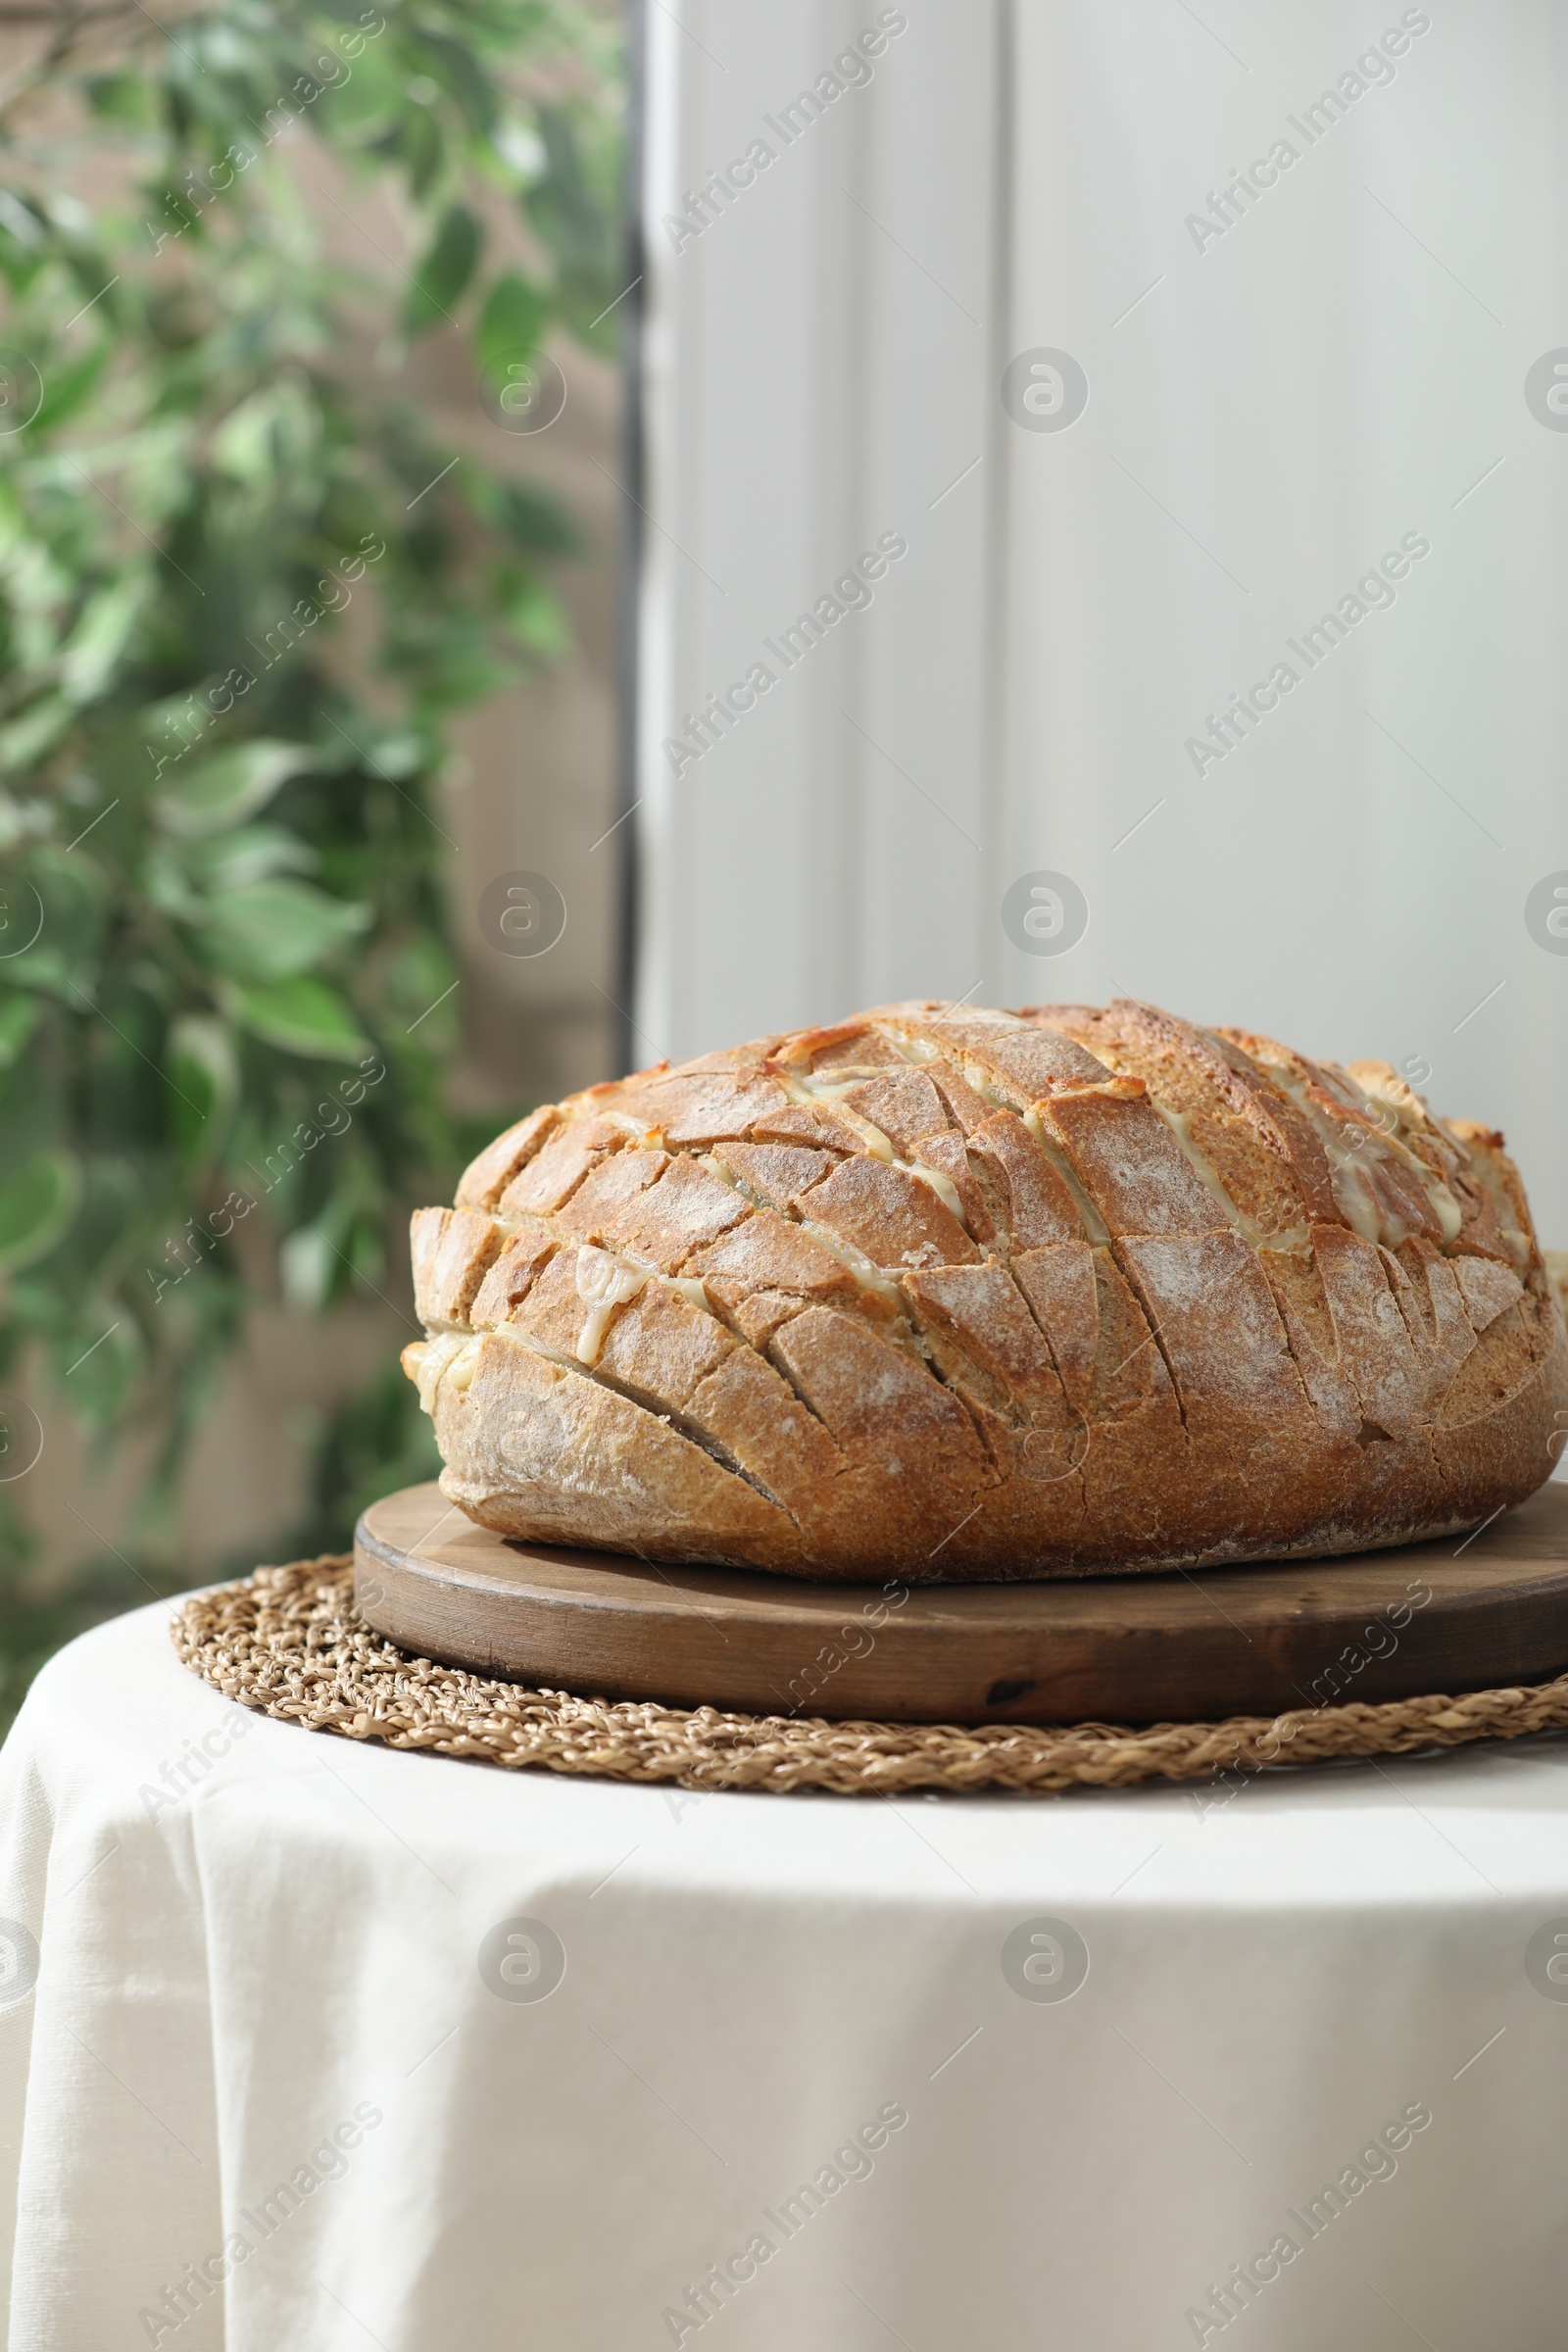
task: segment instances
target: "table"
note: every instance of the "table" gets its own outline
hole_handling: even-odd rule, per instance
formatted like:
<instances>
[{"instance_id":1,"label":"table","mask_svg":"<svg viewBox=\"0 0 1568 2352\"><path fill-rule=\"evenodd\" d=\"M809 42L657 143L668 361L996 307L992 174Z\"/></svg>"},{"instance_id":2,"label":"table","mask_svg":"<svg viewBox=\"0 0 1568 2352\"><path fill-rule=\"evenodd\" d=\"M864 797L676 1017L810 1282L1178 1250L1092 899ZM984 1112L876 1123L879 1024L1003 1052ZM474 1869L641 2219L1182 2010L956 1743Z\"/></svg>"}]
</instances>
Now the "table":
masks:
<instances>
[{"instance_id":1,"label":"table","mask_svg":"<svg viewBox=\"0 0 1568 2352\"><path fill-rule=\"evenodd\" d=\"M245 1714L177 1665L159 1605L97 1629L45 1669L0 1762L0 2258L10 2266L10 2351L444 2352L459 2346L611 2352L700 2342L704 2352L1142 2352L1220 2339L1264 2352L1381 2352L1392 2345L1549 2352L1568 2293L1568 1742L1558 1740L1220 1784L1035 1799L710 1796L497 1770L353 1744Z\"/></svg>"}]
</instances>

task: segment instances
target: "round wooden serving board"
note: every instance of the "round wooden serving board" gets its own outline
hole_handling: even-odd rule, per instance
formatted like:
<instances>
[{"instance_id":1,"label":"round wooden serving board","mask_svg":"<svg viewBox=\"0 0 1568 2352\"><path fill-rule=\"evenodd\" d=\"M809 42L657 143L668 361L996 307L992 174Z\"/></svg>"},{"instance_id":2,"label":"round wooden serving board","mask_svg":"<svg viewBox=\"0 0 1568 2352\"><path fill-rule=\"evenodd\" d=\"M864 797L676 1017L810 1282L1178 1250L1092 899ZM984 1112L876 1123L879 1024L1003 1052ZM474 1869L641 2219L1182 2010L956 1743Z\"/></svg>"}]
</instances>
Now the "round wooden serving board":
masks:
<instances>
[{"instance_id":1,"label":"round wooden serving board","mask_svg":"<svg viewBox=\"0 0 1568 2352\"><path fill-rule=\"evenodd\" d=\"M616 1555L506 1540L471 1523L429 1483L372 1504L355 1532L356 1597L368 1624L408 1651L503 1679L608 1699L636 1698L752 1713L956 1724L1192 1721L1544 1681L1568 1667L1568 1485L1549 1485L1471 1537L1341 1557L1186 1572L980 1586L817 1585L754 1571L658 1567Z\"/></svg>"}]
</instances>

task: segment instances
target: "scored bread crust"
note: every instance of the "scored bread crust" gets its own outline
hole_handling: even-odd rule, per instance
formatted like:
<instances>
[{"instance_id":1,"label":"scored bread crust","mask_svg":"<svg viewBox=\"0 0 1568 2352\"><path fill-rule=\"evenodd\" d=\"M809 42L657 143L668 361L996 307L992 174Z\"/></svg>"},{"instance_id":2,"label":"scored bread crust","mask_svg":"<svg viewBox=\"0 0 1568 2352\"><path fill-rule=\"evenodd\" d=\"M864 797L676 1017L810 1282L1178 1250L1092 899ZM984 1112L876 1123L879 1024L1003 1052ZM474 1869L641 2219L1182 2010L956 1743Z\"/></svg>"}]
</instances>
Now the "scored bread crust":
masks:
<instances>
[{"instance_id":1,"label":"scored bread crust","mask_svg":"<svg viewBox=\"0 0 1568 2352\"><path fill-rule=\"evenodd\" d=\"M499 1533L675 1561L736 1564L810 1578L985 1582L1331 1553L1457 1532L1521 1499L1549 1475L1568 1421L1568 1330L1500 1135L1437 1117L1387 1063L1318 1064L1249 1032L1196 1028L1145 1004L996 1010L905 1003L594 1087L509 1127L464 1173L454 1206L416 1211L411 1235L418 1313L428 1336L403 1355L434 1423L448 1498Z\"/></svg>"}]
</instances>

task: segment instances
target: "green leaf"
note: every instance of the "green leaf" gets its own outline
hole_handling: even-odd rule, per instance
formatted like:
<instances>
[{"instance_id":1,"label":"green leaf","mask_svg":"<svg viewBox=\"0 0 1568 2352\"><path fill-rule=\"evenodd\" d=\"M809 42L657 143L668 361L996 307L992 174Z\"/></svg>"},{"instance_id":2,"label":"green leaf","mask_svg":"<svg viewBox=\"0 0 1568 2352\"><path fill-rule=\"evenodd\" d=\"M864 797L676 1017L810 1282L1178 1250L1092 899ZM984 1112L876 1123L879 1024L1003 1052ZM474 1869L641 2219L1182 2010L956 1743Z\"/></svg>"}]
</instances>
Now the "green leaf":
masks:
<instances>
[{"instance_id":1,"label":"green leaf","mask_svg":"<svg viewBox=\"0 0 1568 2352\"><path fill-rule=\"evenodd\" d=\"M531 124L514 116L501 120L491 133L492 144L502 163L526 186L532 186L544 173L548 165L548 155L543 141Z\"/></svg>"},{"instance_id":2,"label":"green leaf","mask_svg":"<svg viewBox=\"0 0 1568 2352\"><path fill-rule=\"evenodd\" d=\"M0 878L0 945L11 942L0 962L0 979L12 987L50 993L79 1009L93 998L94 969L103 944L106 887L104 875L84 857L43 848L34 852L22 869Z\"/></svg>"},{"instance_id":3,"label":"green leaf","mask_svg":"<svg viewBox=\"0 0 1568 2352\"><path fill-rule=\"evenodd\" d=\"M172 1026L165 1060L173 1091L170 1115L178 1145L187 1159L207 1156L218 1148L239 1096L239 1070L230 1034L224 1023L208 1014L181 1015Z\"/></svg>"},{"instance_id":4,"label":"green leaf","mask_svg":"<svg viewBox=\"0 0 1568 2352\"><path fill-rule=\"evenodd\" d=\"M499 120L499 101L494 81L468 46L434 30L426 22L419 26L418 45L459 102L475 130L488 135Z\"/></svg>"},{"instance_id":5,"label":"green leaf","mask_svg":"<svg viewBox=\"0 0 1568 2352\"><path fill-rule=\"evenodd\" d=\"M78 705L93 701L103 690L123 652L147 597L148 581L140 570L129 572L88 598L68 640L61 665L61 685L68 702Z\"/></svg>"},{"instance_id":6,"label":"green leaf","mask_svg":"<svg viewBox=\"0 0 1568 2352\"><path fill-rule=\"evenodd\" d=\"M354 64L351 79L325 93L318 105L323 110L334 146L356 146L383 130L404 100L402 85L380 61L376 48L367 48Z\"/></svg>"},{"instance_id":7,"label":"green leaf","mask_svg":"<svg viewBox=\"0 0 1568 2352\"><path fill-rule=\"evenodd\" d=\"M35 252L43 246L45 230L36 209L36 198L25 201L12 188L0 188L0 226L6 237L18 245Z\"/></svg>"},{"instance_id":8,"label":"green leaf","mask_svg":"<svg viewBox=\"0 0 1568 2352\"><path fill-rule=\"evenodd\" d=\"M213 463L232 479L253 484L270 480L275 468L274 427L276 420L276 401L270 386L238 403L212 437Z\"/></svg>"},{"instance_id":9,"label":"green leaf","mask_svg":"<svg viewBox=\"0 0 1568 2352\"><path fill-rule=\"evenodd\" d=\"M286 779L313 768L315 757L307 747L258 737L201 760L178 782L165 789L154 802L154 813L167 829L181 836L195 837L225 830L248 819L269 802Z\"/></svg>"},{"instance_id":10,"label":"green leaf","mask_svg":"<svg viewBox=\"0 0 1568 2352\"><path fill-rule=\"evenodd\" d=\"M571 555L584 553L587 543L561 507L523 482L499 480L470 468L456 478L464 481L468 504L483 523L533 555Z\"/></svg>"},{"instance_id":11,"label":"green leaf","mask_svg":"<svg viewBox=\"0 0 1568 2352\"><path fill-rule=\"evenodd\" d=\"M571 642L570 627L559 599L543 584L528 578L504 582L500 594L501 607L511 630L527 651L546 659L557 658L568 649Z\"/></svg>"},{"instance_id":12,"label":"green leaf","mask_svg":"<svg viewBox=\"0 0 1568 2352\"><path fill-rule=\"evenodd\" d=\"M279 1250L279 1274L286 1303L308 1312L319 1312L345 1285L345 1277L353 1271L352 1260L345 1264L343 1244L350 1239L355 1217L354 1203L347 1194L335 1195L316 1220L296 1228L284 1238Z\"/></svg>"},{"instance_id":13,"label":"green leaf","mask_svg":"<svg viewBox=\"0 0 1568 2352\"><path fill-rule=\"evenodd\" d=\"M74 1155L63 1151L41 1153L18 1174L0 1184L0 1268L12 1270L33 1263L52 1250L74 1221L82 1195L81 1171Z\"/></svg>"},{"instance_id":14,"label":"green leaf","mask_svg":"<svg viewBox=\"0 0 1568 2352\"><path fill-rule=\"evenodd\" d=\"M423 203L440 177L446 158L446 148L440 124L433 109L412 104L406 107L388 145L402 152L408 169L412 192L416 199Z\"/></svg>"},{"instance_id":15,"label":"green leaf","mask_svg":"<svg viewBox=\"0 0 1568 2352\"><path fill-rule=\"evenodd\" d=\"M406 303L405 319L410 333L425 332L450 314L468 283L478 258L481 236L479 224L467 208L460 203L449 208L417 270Z\"/></svg>"},{"instance_id":16,"label":"green leaf","mask_svg":"<svg viewBox=\"0 0 1568 2352\"><path fill-rule=\"evenodd\" d=\"M525 197L526 217L569 274L598 281L614 263L612 218L603 190L594 185L593 159L584 138L585 122L564 105L551 103L538 106L536 120L549 158L546 176Z\"/></svg>"},{"instance_id":17,"label":"green leaf","mask_svg":"<svg viewBox=\"0 0 1568 2352\"><path fill-rule=\"evenodd\" d=\"M456 1009L453 1000L453 983L457 977L443 944L424 929L406 936L385 965L386 1003L390 1014L396 1014L405 1032L428 1040L433 1032L439 1035Z\"/></svg>"},{"instance_id":18,"label":"green leaf","mask_svg":"<svg viewBox=\"0 0 1568 2352\"><path fill-rule=\"evenodd\" d=\"M0 478L0 575L7 570L21 548L26 543L28 535L26 517L12 480Z\"/></svg>"},{"instance_id":19,"label":"green leaf","mask_svg":"<svg viewBox=\"0 0 1568 2352\"><path fill-rule=\"evenodd\" d=\"M41 1010L37 998L29 995L15 995L0 1003L0 1071L13 1067L25 1050L37 1025Z\"/></svg>"},{"instance_id":20,"label":"green leaf","mask_svg":"<svg viewBox=\"0 0 1568 2352\"><path fill-rule=\"evenodd\" d=\"M318 863L318 854L295 833L278 824L259 824L213 836L168 852L180 858L203 891L209 896L237 889L287 872L313 872ZM184 904L176 910L189 916L192 909Z\"/></svg>"},{"instance_id":21,"label":"green leaf","mask_svg":"<svg viewBox=\"0 0 1568 2352\"><path fill-rule=\"evenodd\" d=\"M436 763L437 754L428 737L407 729L372 740L366 750L364 758L384 777L395 782L423 772Z\"/></svg>"},{"instance_id":22,"label":"green leaf","mask_svg":"<svg viewBox=\"0 0 1568 2352\"><path fill-rule=\"evenodd\" d=\"M39 435L69 418L82 407L93 390L109 357L111 347L106 340L75 365L56 369L45 375L42 403L28 429L32 434Z\"/></svg>"},{"instance_id":23,"label":"green leaf","mask_svg":"<svg viewBox=\"0 0 1568 2352\"><path fill-rule=\"evenodd\" d=\"M75 1411L91 1425L107 1429L123 1412L145 1362L145 1346L135 1320L116 1312L119 1301L93 1297L84 1301L74 1325L64 1334L52 1350L58 1377Z\"/></svg>"},{"instance_id":24,"label":"green leaf","mask_svg":"<svg viewBox=\"0 0 1568 2352\"><path fill-rule=\"evenodd\" d=\"M144 76L118 73L95 77L86 82L85 91L91 110L101 117L141 126L150 125L153 116L152 89Z\"/></svg>"},{"instance_id":25,"label":"green leaf","mask_svg":"<svg viewBox=\"0 0 1568 2352\"><path fill-rule=\"evenodd\" d=\"M280 979L309 969L370 923L373 911L367 906L338 900L307 883L269 878L226 891L210 900L200 939L210 962L238 979L261 981Z\"/></svg>"},{"instance_id":26,"label":"green leaf","mask_svg":"<svg viewBox=\"0 0 1568 2352\"><path fill-rule=\"evenodd\" d=\"M482 374L497 392L506 384L508 365L526 360L536 349L551 313L550 300L542 290L514 272L506 272L496 279L485 302L476 334L476 344Z\"/></svg>"},{"instance_id":27,"label":"green leaf","mask_svg":"<svg viewBox=\"0 0 1568 2352\"><path fill-rule=\"evenodd\" d=\"M300 1056L358 1061L371 1051L368 1042L358 1029L351 1009L337 993L316 978L303 975L270 983L221 983L220 996L233 1020L264 1042Z\"/></svg>"},{"instance_id":28,"label":"green leaf","mask_svg":"<svg viewBox=\"0 0 1568 2352\"><path fill-rule=\"evenodd\" d=\"M0 772L10 772L32 765L57 742L75 716L72 703L60 694L48 694L37 700L17 718L0 728Z\"/></svg>"},{"instance_id":29,"label":"green leaf","mask_svg":"<svg viewBox=\"0 0 1568 2352\"><path fill-rule=\"evenodd\" d=\"M140 887L149 903L161 912L188 921L200 921L203 911L202 897L193 883L181 854L183 846L161 840L151 843L139 878Z\"/></svg>"},{"instance_id":30,"label":"green leaf","mask_svg":"<svg viewBox=\"0 0 1568 2352\"><path fill-rule=\"evenodd\" d=\"M269 490L277 482L298 482L301 469L310 460L320 433L320 413L310 390L292 377L284 377L251 394L230 412L213 438L213 461L232 479Z\"/></svg>"}]
</instances>

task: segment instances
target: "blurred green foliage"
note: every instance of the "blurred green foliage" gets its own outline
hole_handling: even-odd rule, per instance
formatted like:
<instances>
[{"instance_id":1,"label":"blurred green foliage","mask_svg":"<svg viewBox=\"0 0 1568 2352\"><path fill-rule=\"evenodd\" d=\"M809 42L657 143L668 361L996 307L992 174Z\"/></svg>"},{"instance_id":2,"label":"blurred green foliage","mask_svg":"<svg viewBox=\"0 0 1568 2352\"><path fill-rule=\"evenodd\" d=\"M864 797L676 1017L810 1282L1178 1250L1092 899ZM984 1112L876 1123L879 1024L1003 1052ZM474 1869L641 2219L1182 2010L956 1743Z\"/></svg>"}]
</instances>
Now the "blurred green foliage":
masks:
<instances>
[{"instance_id":1,"label":"blurred green foliage","mask_svg":"<svg viewBox=\"0 0 1568 2352\"><path fill-rule=\"evenodd\" d=\"M416 339L455 326L467 340L479 413L559 325L608 350L618 287L616 38L604 18L536 0L419 0L364 8L280 0L215 0L158 23L132 0L50 11L34 61L0 91L0 1389L29 1380L44 1417L69 1412L104 1442L151 1432L154 1471L118 1544L85 1526L76 1582L31 1598L23 1481L0 1485L0 1705L66 1633L169 1582L174 1488L188 1440L255 1302L271 1291L312 1311L386 1286L409 1200L449 1181L468 1146L442 1101L456 1035L453 959L443 930L439 797L449 716L566 641L548 567L578 545L570 520L516 474L517 444L491 428L488 463L448 445L407 381ZM394 1370L321 1433L310 1539L340 1542L368 1494L429 1472L428 1440ZM0 1411L11 1460L30 1450L25 1415Z\"/></svg>"}]
</instances>

